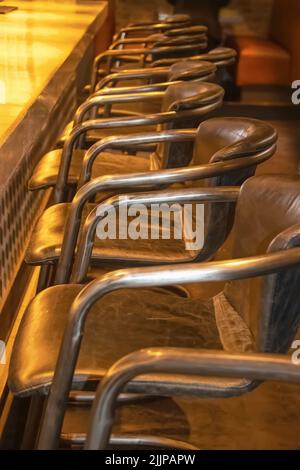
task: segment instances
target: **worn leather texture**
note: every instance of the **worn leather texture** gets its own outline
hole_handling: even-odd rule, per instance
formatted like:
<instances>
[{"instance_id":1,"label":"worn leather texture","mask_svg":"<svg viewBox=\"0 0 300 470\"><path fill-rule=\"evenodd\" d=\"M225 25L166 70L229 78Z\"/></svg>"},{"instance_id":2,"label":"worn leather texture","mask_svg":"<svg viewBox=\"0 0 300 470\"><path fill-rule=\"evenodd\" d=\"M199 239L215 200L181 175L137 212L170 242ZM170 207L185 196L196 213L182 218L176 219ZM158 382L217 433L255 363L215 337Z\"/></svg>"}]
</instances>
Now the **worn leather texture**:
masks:
<instances>
[{"instance_id":1,"label":"worn leather texture","mask_svg":"<svg viewBox=\"0 0 300 470\"><path fill-rule=\"evenodd\" d=\"M300 73L300 67L299 36L300 4L298 0L274 0L272 15L270 23L270 28L269 37L273 42L281 45L289 54L291 59L290 68L290 73L288 85L289 87L293 80L299 79Z\"/></svg>"},{"instance_id":2,"label":"worn leather texture","mask_svg":"<svg viewBox=\"0 0 300 470\"><path fill-rule=\"evenodd\" d=\"M277 137L275 129L267 123L259 120L244 118L213 118L204 122L199 126L191 165L198 165L233 160L253 155L268 148L271 145L276 142ZM234 203L221 204L217 203L207 203L205 206L205 240L204 245L197 259L200 260L206 259L217 251L226 239L231 229L233 221L235 205ZM223 175L193 183L193 186L239 186L248 178L254 175L256 170L256 164L246 168L232 171Z\"/></svg>"},{"instance_id":3,"label":"worn leather texture","mask_svg":"<svg viewBox=\"0 0 300 470\"><path fill-rule=\"evenodd\" d=\"M233 258L259 255L267 252L285 249L299 244L300 186L300 179L296 176L279 177L275 175L271 176L266 175L248 179L242 187L236 210L235 222L233 228ZM225 294L229 302L240 314L248 324L255 337L259 349L276 352L286 352L299 324L300 314L300 301L298 293L300 278L300 268L293 268L276 275L230 282L226 284Z\"/></svg>"},{"instance_id":4,"label":"worn leather texture","mask_svg":"<svg viewBox=\"0 0 300 470\"><path fill-rule=\"evenodd\" d=\"M140 239L136 240L128 239L116 239L102 240L96 237L92 255L92 264L97 265L106 264L110 262L114 264L118 263L149 264L155 264L190 261L193 259L193 253L186 250L184 240L177 240L171 237L171 240L163 239ZM61 252L62 242L70 205L70 203L62 203L51 206L45 210L35 227L26 252L25 261L29 264L38 265L57 260ZM85 221L88 215L95 206L94 204L89 204L85 206L82 218L82 223Z\"/></svg>"},{"instance_id":5,"label":"worn leather texture","mask_svg":"<svg viewBox=\"0 0 300 470\"><path fill-rule=\"evenodd\" d=\"M105 370L117 360L132 351L153 346L161 346L218 349L223 347L219 332L219 326L216 321L212 300L185 299L166 292L140 289L138 290L124 290L107 295L92 308L87 320L74 383L75 388L90 387L89 382L104 375ZM10 366L9 386L14 395L23 396L46 392L52 379L59 348L71 304L83 286L77 285L61 285L44 290L34 299L24 316L15 344ZM251 385L244 380L206 379L191 376L188 380L176 383L173 378L173 387L189 392L198 384L201 394L201 382L203 381L202 392L218 396L237 395ZM233 332L245 327L237 314L231 328ZM151 378L144 377L140 381L151 386ZM172 377L170 383L162 385L160 391L163 392L165 387L172 385ZM237 341L237 352L244 347ZM222 322L226 322L225 315ZM224 323L220 322L221 328Z\"/></svg>"},{"instance_id":6,"label":"worn leather texture","mask_svg":"<svg viewBox=\"0 0 300 470\"><path fill-rule=\"evenodd\" d=\"M232 226L235 205L231 203L206 203L205 208L205 238L203 248L198 252L187 252L182 240L109 240L101 241L96 239L93 255L93 262L97 263L106 260L133 262L169 262L190 261L194 259L203 260L213 256L226 239ZM243 118L215 118L206 121L199 126L196 138L192 164L198 165L236 159L247 156L251 156L257 152L266 148L276 140L276 133L273 127L261 121ZM30 264L40 264L57 259L60 253L64 229L68 212L69 204L60 204L49 208L42 214L32 234L26 254L26 262ZM98 158L94 176L118 173L125 173L150 170L148 160L141 157L104 153L104 158ZM199 181L200 186L231 186L240 185L249 177L255 173L256 165L241 170L237 170L217 177ZM107 198L109 194L98 195L98 199ZM72 164L80 155L78 150ZM82 219L83 221L88 213L86 209ZM102 173L97 173L102 164ZM126 168L122 167L122 162L126 162ZM72 175L76 171L72 165ZM197 186L198 182L193 182L193 186Z\"/></svg>"},{"instance_id":7,"label":"worn leather texture","mask_svg":"<svg viewBox=\"0 0 300 470\"><path fill-rule=\"evenodd\" d=\"M227 282L223 291L212 298L206 299L185 298L159 289L144 289L120 290L105 296L93 305L88 315L74 383L77 388L90 387L89 382L102 376L107 367L129 352L143 348L158 346L223 349L238 352L249 351L286 352L300 323L300 305L299 292L300 270L298 266L267 276L238 281ZM241 258L300 246L300 177L270 175L251 178L244 183L237 206L234 228L233 256ZM72 303L80 291L82 286L69 284L51 287L38 294L28 307L23 317L16 339L10 365L9 382L11 391L18 396L46 393L52 378L61 339ZM148 392L163 394L168 390L174 393L195 393L213 396L229 396L241 394L255 387L256 383L243 380L212 379L197 377L170 378L168 382L164 381L153 388L150 379L141 377L130 386L130 391Z\"/></svg>"}]
</instances>

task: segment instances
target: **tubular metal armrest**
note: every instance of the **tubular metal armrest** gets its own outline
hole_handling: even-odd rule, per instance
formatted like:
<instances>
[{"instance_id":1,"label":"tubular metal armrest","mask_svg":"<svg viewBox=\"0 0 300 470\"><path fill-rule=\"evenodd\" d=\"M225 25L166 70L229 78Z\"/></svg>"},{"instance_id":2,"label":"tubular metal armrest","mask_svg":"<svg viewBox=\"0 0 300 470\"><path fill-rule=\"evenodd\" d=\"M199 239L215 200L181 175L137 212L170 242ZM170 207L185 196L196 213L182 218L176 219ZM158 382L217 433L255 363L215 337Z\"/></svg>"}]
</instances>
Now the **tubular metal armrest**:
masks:
<instances>
[{"instance_id":1,"label":"tubular metal armrest","mask_svg":"<svg viewBox=\"0 0 300 470\"><path fill-rule=\"evenodd\" d=\"M81 104L76 112L74 119L74 127L84 121L84 119L88 112L92 111L92 110L101 106L104 106L116 104L133 103L153 101L158 99L162 99L164 95L164 91L156 91L144 93L140 92L134 92L125 94L112 94L114 93L93 95L87 100Z\"/></svg>"},{"instance_id":2,"label":"tubular metal armrest","mask_svg":"<svg viewBox=\"0 0 300 470\"><path fill-rule=\"evenodd\" d=\"M155 54L164 53L173 53L173 51L176 55L179 51L188 53L195 49L195 44L186 44L188 45L172 46L167 46L148 48L143 48L120 50L108 50L103 53L99 55L94 59L91 84L93 91L96 85L97 79L97 72L99 68L101 62L106 61L106 71L107 75L110 72L112 61L117 59L121 60L124 55L128 57L140 56L146 62L147 56ZM175 59L175 63L176 61L179 59Z\"/></svg>"},{"instance_id":3,"label":"tubular metal armrest","mask_svg":"<svg viewBox=\"0 0 300 470\"><path fill-rule=\"evenodd\" d=\"M93 96L100 96L109 95L122 94L141 93L158 92L165 91L167 87L174 84L181 83L180 79L175 81L171 81L151 84L140 85L136 86L122 87L115 88L107 87L100 90L96 92ZM208 76L205 76L206 81Z\"/></svg>"},{"instance_id":4,"label":"tubular metal armrest","mask_svg":"<svg viewBox=\"0 0 300 470\"><path fill-rule=\"evenodd\" d=\"M237 53L234 49L228 48L224 48L220 47L212 50L209 52L190 57L188 61L209 61L214 62L217 67L220 66L230 65L234 63L237 57ZM169 58L171 59L162 59L155 61L150 64L150 68L163 67L169 67L178 61L178 59ZM184 59L179 59L180 60Z\"/></svg>"},{"instance_id":5,"label":"tubular metal armrest","mask_svg":"<svg viewBox=\"0 0 300 470\"><path fill-rule=\"evenodd\" d=\"M83 160L82 171L79 180L78 187L83 186L91 177L93 164L96 158L104 151L110 149L118 149L129 148L140 147L141 145L156 144L164 142L181 142L192 141L195 139L197 131L194 129L189 129L185 130L177 130L163 131L155 133L141 133L124 136L115 136L107 137L97 142L91 147L87 151Z\"/></svg>"},{"instance_id":6,"label":"tubular metal armrest","mask_svg":"<svg viewBox=\"0 0 300 470\"><path fill-rule=\"evenodd\" d=\"M144 47L148 47L148 45L157 42L157 39L153 38L152 39L150 35L149 37L136 37L119 39L113 42L109 48L109 50L113 50L117 49L122 50L124 51L124 46L128 45L137 44L142 44L146 46ZM125 50L126 53L126 48Z\"/></svg>"},{"instance_id":7,"label":"tubular metal armrest","mask_svg":"<svg viewBox=\"0 0 300 470\"><path fill-rule=\"evenodd\" d=\"M163 40L160 41L157 37L154 36L138 38L120 39L114 42L109 48L109 50L114 50L118 48L126 53L126 49L121 46L124 46L134 44L144 44L145 48L154 45L158 47L177 45L193 44L201 46L203 43L203 47L207 47L207 37L205 32L195 32L192 34L186 34L186 31L182 31L182 34L178 33L178 35L169 36L165 36Z\"/></svg>"},{"instance_id":8,"label":"tubular metal armrest","mask_svg":"<svg viewBox=\"0 0 300 470\"><path fill-rule=\"evenodd\" d=\"M161 32L169 30L174 29L174 27L179 28L182 26L189 26L190 21L186 20L185 22L165 23L150 22L138 23L133 23L123 28L116 34L114 36L113 40L115 41L121 38L126 38L128 34L132 33L141 32L146 32L150 33Z\"/></svg>"},{"instance_id":9,"label":"tubular metal armrest","mask_svg":"<svg viewBox=\"0 0 300 470\"><path fill-rule=\"evenodd\" d=\"M293 248L284 251L245 258L223 261L177 265L169 265L162 267L149 268L127 269L111 272L92 282L83 288L74 301L71 308L63 338L55 372L40 433L38 449L51 449L57 447L66 406L84 331L84 324L91 307L106 294L120 289L157 287L169 285L215 281L227 281L271 274L287 268L299 266L300 258L300 248ZM290 373L294 378L297 370L291 369ZM252 376L252 372L245 370L243 372ZM187 368L181 371L186 373L189 368L186 361ZM231 375L229 368L225 372ZM192 371L197 370L190 366Z\"/></svg>"},{"instance_id":10,"label":"tubular metal armrest","mask_svg":"<svg viewBox=\"0 0 300 470\"><path fill-rule=\"evenodd\" d=\"M157 67L149 69L142 68L125 70L108 75L102 79L100 81L97 85L96 90L100 90L110 84L114 86L117 82L122 81L132 80L139 79L159 79L157 78L164 79L168 77L169 67Z\"/></svg>"},{"instance_id":11,"label":"tubular metal armrest","mask_svg":"<svg viewBox=\"0 0 300 470\"><path fill-rule=\"evenodd\" d=\"M151 348L146 350L139 350L124 357L110 368L98 388L91 412L91 416L85 448L90 450L95 449L106 449L109 443L113 423L114 413L118 397L127 384L138 376L154 373L165 374L167 379L169 374L192 375L232 378L245 378L249 380L276 380L300 383L300 367L293 364L288 356L280 355L245 353L237 354L214 350L197 350L178 348ZM159 381L153 376L153 381ZM164 380L163 375L159 380Z\"/></svg>"},{"instance_id":12,"label":"tubular metal armrest","mask_svg":"<svg viewBox=\"0 0 300 470\"><path fill-rule=\"evenodd\" d=\"M224 162L218 162L205 165L175 169L169 169L136 174L124 175L109 175L99 178L94 179L80 188L76 194L71 205L65 229L64 237L60 256L57 268L55 283L59 284L67 282L70 274L71 264L77 241L81 220L82 213L85 203L90 200L99 192L108 192L123 191L127 189L150 188L159 188L164 185L168 185L188 181L192 181L217 176L232 171L258 164L268 158L274 153L275 145L258 154ZM191 195L187 189L172 193L177 198L179 193L184 195L188 194L191 199ZM194 191L196 196L201 194L199 189ZM150 200L154 193L150 194Z\"/></svg>"},{"instance_id":13,"label":"tubular metal armrest","mask_svg":"<svg viewBox=\"0 0 300 470\"><path fill-rule=\"evenodd\" d=\"M180 204L194 202L236 202L239 194L239 188L227 186L219 188L208 188L204 190L187 189L180 191L176 190L145 193L140 193L137 195L126 195L111 197L102 203L107 206L107 213L111 210L113 211L125 205L136 204L142 204L148 207L152 204L160 204L168 202ZM83 281L88 271L90 261L92 253L97 226L103 216L98 214L98 207L95 207L90 213L85 221L79 241L78 248L76 255L70 282L77 284Z\"/></svg>"},{"instance_id":14,"label":"tubular metal armrest","mask_svg":"<svg viewBox=\"0 0 300 470\"><path fill-rule=\"evenodd\" d=\"M86 121L74 127L71 133L66 140L63 148L59 172L58 175L54 195L54 202L60 202L63 200L66 188L67 179L73 151L76 146L89 131L100 129L115 129L123 127L148 126L169 123L181 117L190 117L193 115L193 111L184 111L177 114L174 110L169 112L149 115L139 115L126 117L112 118L107 118L91 120ZM203 114L204 114L216 108L216 103L202 107ZM200 115L200 111L196 110L197 115Z\"/></svg>"},{"instance_id":15,"label":"tubular metal armrest","mask_svg":"<svg viewBox=\"0 0 300 470\"><path fill-rule=\"evenodd\" d=\"M97 81L97 76L99 67L101 62L106 61L106 74L110 73L111 64L113 59L121 59L125 52L124 50L108 50L98 55L94 60L92 74L91 87L94 91ZM145 61L147 55L151 54L151 49L147 48L139 48L135 49L126 49L126 56L130 57L131 56L133 57L138 56L143 57Z\"/></svg>"},{"instance_id":16,"label":"tubular metal armrest","mask_svg":"<svg viewBox=\"0 0 300 470\"><path fill-rule=\"evenodd\" d=\"M216 202L221 203L236 202L239 194L239 188L231 187L221 187L219 188L208 188L204 190L187 189L181 191L175 190L146 193L142 193L131 195L125 195L112 197L102 203L107 207L107 213L128 205L135 204L142 204L148 207L152 204L160 204L168 202L173 204L178 203L180 204L194 202ZM92 252L97 226L104 216L98 213L98 206L91 211L84 224L80 238L70 282L73 283L78 283L82 282L87 274Z\"/></svg>"},{"instance_id":17,"label":"tubular metal armrest","mask_svg":"<svg viewBox=\"0 0 300 470\"><path fill-rule=\"evenodd\" d=\"M215 109L222 104L222 97L217 101L211 104L203 105L201 108L177 112L173 111L149 115L140 115L129 117L93 120L88 120L73 128L73 129L70 135L66 140L63 149L62 156L54 194L54 198L55 202L60 202L63 200L66 189L68 174L73 150L76 145L87 132L98 129L114 129L122 127L146 126L170 123L180 119L203 115Z\"/></svg>"},{"instance_id":18,"label":"tubular metal armrest","mask_svg":"<svg viewBox=\"0 0 300 470\"><path fill-rule=\"evenodd\" d=\"M143 93L153 91L164 91L169 85L179 83L185 79L183 72L180 77L173 81L168 81L135 86L123 87L114 88L106 86L105 88L103 87L94 93L93 96L100 96L108 94L115 94L138 93ZM199 76L194 80L198 81L212 81L215 77L215 73L217 69L215 65L211 63L211 71L203 72L203 76ZM147 78L152 78L151 75Z\"/></svg>"}]
</instances>

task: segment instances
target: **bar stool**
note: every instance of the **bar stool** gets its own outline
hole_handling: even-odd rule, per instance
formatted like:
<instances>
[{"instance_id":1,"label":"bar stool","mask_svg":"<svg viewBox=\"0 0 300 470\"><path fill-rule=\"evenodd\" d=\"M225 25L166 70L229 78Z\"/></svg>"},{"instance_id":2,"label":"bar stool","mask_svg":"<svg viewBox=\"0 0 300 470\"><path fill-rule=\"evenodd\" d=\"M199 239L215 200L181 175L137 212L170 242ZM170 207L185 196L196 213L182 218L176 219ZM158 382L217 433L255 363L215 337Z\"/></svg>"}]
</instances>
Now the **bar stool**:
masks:
<instances>
[{"instance_id":1,"label":"bar stool","mask_svg":"<svg viewBox=\"0 0 300 470\"><path fill-rule=\"evenodd\" d=\"M98 75L105 76L112 69L123 67L130 68L132 65L137 66L149 66L155 60L166 58L185 58L196 55L207 49L207 38L205 34L179 36L174 38L163 35L153 35L148 41L148 45L144 47L137 46L124 49L109 49L97 56L95 64L97 64Z\"/></svg>"},{"instance_id":2,"label":"bar stool","mask_svg":"<svg viewBox=\"0 0 300 470\"><path fill-rule=\"evenodd\" d=\"M215 118L203 122L196 131L178 131L132 136L126 138L131 142L167 142L164 155L156 155L157 166L164 168L170 166L167 160L176 157L170 143L178 147L180 141L194 141L194 152L192 166L178 170L162 170L136 173L134 165L132 168L133 174L103 176L92 180L83 186L76 194L72 203L56 204L46 209L38 221L32 234L25 257L26 263L43 267L39 290L45 287L45 273L49 265L57 263L56 283L68 282L71 270L81 224L86 220L83 238L78 251L84 253L81 266L75 263L72 281L79 282L86 278L89 254L92 249L92 264L99 267L117 265L143 265L169 263L193 262L208 259L213 256L226 239L232 225L234 206L230 200L227 205L220 205L212 198L211 203L205 206L205 239L202 249L186 251L186 240L98 240L93 244L98 218L97 205L87 204L96 194L102 202L109 195L131 190L142 191L146 188L158 189L163 185L193 181L209 188L220 186L239 186L249 177L255 174L256 166L272 156L276 147L277 134L273 127L261 121L243 118ZM116 147L125 140L121 138L112 138L107 142L100 143L90 150L99 152L106 143L107 149ZM88 167L85 179L89 179L90 175ZM126 165L127 174L129 169Z\"/></svg>"},{"instance_id":3,"label":"bar stool","mask_svg":"<svg viewBox=\"0 0 300 470\"><path fill-rule=\"evenodd\" d=\"M119 372L124 372L124 366L130 366L130 372L118 381L118 367L113 368L116 390L124 383L127 393L158 396L191 395L202 397L232 397L245 394L258 386L260 382L233 373L234 378L226 379L227 368L221 378L202 377L203 365L198 369L196 365L200 349L206 349L207 358L211 358L207 371L215 364L217 373L221 370L214 350L218 350L223 364L230 353L238 355L248 352L287 353L300 324L299 271L300 253L300 189L299 177L270 175L249 178L239 191L233 232L234 236L233 259L226 261L120 270L103 276L84 287L74 284L54 286L41 292L30 304L22 320L15 342L10 365L9 386L12 393L19 397L46 395L50 392L42 422L38 445L39 450L57 448L70 389L92 390L113 364L124 356L142 348L187 348L188 350L174 350L173 363L169 354L159 356L156 369L155 350L138 355L137 369L133 367L130 357L121 362ZM221 280L226 281L225 288L211 299L181 299L169 293L152 293L150 288L181 283L215 282ZM111 419L98 421L103 416L113 416L111 405L117 397L113 392L104 410L98 395L94 410L88 447L105 447L111 431ZM187 190L144 194L130 195L131 203L141 201L150 205L153 201L202 202L207 195L207 189L196 189L188 195ZM222 199L222 189L216 188L213 192ZM183 351L185 362L180 362L178 355ZM150 371L152 375L135 376ZM105 390L108 382L109 376L103 385ZM99 443L99 430L103 438ZM165 368L160 368L166 358ZM228 194L223 201L228 202Z\"/></svg>"},{"instance_id":4,"label":"bar stool","mask_svg":"<svg viewBox=\"0 0 300 470\"><path fill-rule=\"evenodd\" d=\"M183 31L178 30L176 35L155 34L145 38L135 38L120 40L110 46L108 51L119 51L118 57L116 61L110 55L110 61L114 68L121 67L130 68L135 67L134 63L145 66L153 61L169 57L182 58L190 57L198 54L207 49L207 36L205 27L192 27ZM139 49L141 54L134 53L131 51ZM178 47L176 52L173 47ZM127 55L127 50L130 53Z\"/></svg>"},{"instance_id":5,"label":"bar stool","mask_svg":"<svg viewBox=\"0 0 300 470\"><path fill-rule=\"evenodd\" d=\"M237 54L235 50L231 48L225 47L218 47L211 50L207 52L197 56L190 57L189 60L193 61L194 60L199 60L210 61L214 63L219 66L226 66L234 64L237 56ZM176 58L170 58L166 59L161 59L153 62L150 66L151 68L162 67L166 67L171 65L178 61Z\"/></svg>"},{"instance_id":6,"label":"bar stool","mask_svg":"<svg viewBox=\"0 0 300 470\"><path fill-rule=\"evenodd\" d=\"M180 419L181 415L175 407L170 414L170 406L166 407L166 402L162 400L156 400L157 420L153 423L151 413L152 409L146 404L133 415L131 406L125 416L121 415L121 429L115 433L116 415L120 416L125 407L120 407L119 397L127 384L138 376L144 377L148 374L159 373L159 380L167 382L170 377L181 375L187 377L196 375L221 381L231 378L259 382L272 381L294 383L300 383L300 373L299 366L293 363L288 355L248 353L232 353L215 350L204 350L192 351L186 348L170 348L162 347L145 349L129 354L120 360L110 368L101 382L92 410L92 417L81 421L81 429L88 429L88 434L85 450L112 449L118 450L124 446L131 446L136 449L146 448L171 449L179 449L188 451L203 450L203 446L196 446L180 439L183 433L187 434L187 420ZM81 447L85 444L86 436L84 432L66 434L65 423L60 438L62 444L65 438L71 448L73 444ZM140 422L141 412L144 425L144 433L142 432ZM172 424L176 430L175 440L171 434ZM136 422L136 433L131 429ZM212 447L214 438L212 435L210 441ZM71 414L69 405L67 417ZM127 431L129 425L131 433ZM122 424L124 429L122 433Z\"/></svg>"},{"instance_id":7,"label":"bar stool","mask_svg":"<svg viewBox=\"0 0 300 470\"><path fill-rule=\"evenodd\" d=\"M215 64L209 62L184 60L184 61L177 62L167 69L167 73L164 82L159 82L137 86L125 86L115 87L107 86L103 87L100 82L97 91L91 95L87 101L81 105L76 114L74 120L67 125L61 137L57 143L55 148L61 148L74 127L76 125L91 117L91 113L93 118L129 116L137 115L141 113L156 113L160 111L161 105L161 98L156 101L152 100L141 103L124 102L122 109L118 108L117 110L110 104L101 105L101 100L99 100L99 108L97 109L96 97L100 97L106 95L115 95L160 92L165 91L170 85L174 85L186 81L203 81L207 82L216 81L215 75L217 70ZM150 80L164 76L159 72L151 75L151 71L147 75ZM119 131L126 133L126 126ZM123 72L126 76L128 78L127 72ZM99 133L99 138L104 134ZM93 99L91 110L91 99ZM115 86L117 82L115 79L114 82ZM94 136L93 141L98 137ZM90 112L85 112L87 108ZM108 80L107 85L111 84Z\"/></svg>"},{"instance_id":8,"label":"bar stool","mask_svg":"<svg viewBox=\"0 0 300 470\"><path fill-rule=\"evenodd\" d=\"M186 59L166 59L157 61L148 68L144 68L124 70L109 74L100 80L95 87L96 92L104 88L117 86L118 82L143 81L150 81L150 83L157 80L167 80L170 72L170 67L177 63L187 62L190 64L193 62L210 62L216 66L219 69L225 66L231 65L235 62L236 56L234 49L226 48L221 48L219 47L208 52L197 56ZM167 64L163 66L156 66L157 63Z\"/></svg>"},{"instance_id":9,"label":"bar stool","mask_svg":"<svg viewBox=\"0 0 300 470\"><path fill-rule=\"evenodd\" d=\"M113 41L109 48L111 50L118 49L122 49L126 51L126 47L134 45L143 45L148 47L154 44L161 45L166 41L166 45L181 44L182 38L185 40L193 40L193 38L200 39L200 41L204 40L207 44L207 26L197 25L195 26L190 26L183 28L178 28L169 30L163 33L156 33L145 36L135 36L130 38L120 39ZM180 41L177 43L178 39ZM168 41L171 41L169 44Z\"/></svg>"},{"instance_id":10,"label":"bar stool","mask_svg":"<svg viewBox=\"0 0 300 470\"><path fill-rule=\"evenodd\" d=\"M141 35L142 33L146 34L163 33L173 29L186 27L191 24L191 20L190 15L183 15L171 15L166 18L164 22L154 22L134 23L130 24L122 29L114 35L113 41L117 41L119 39L124 39L131 36L136 34Z\"/></svg>"},{"instance_id":11,"label":"bar stool","mask_svg":"<svg viewBox=\"0 0 300 470\"><path fill-rule=\"evenodd\" d=\"M165 129L195 128L206 114L222 105L223 90L219 85L210 83L189 83L185 82L174 85L170 85L165 92L144 93L129 95L115 95L92 98L89 102L79 108L75 120L76 124L81 121L85 114L100 105L127 102L144 102L158 99L162 99L161 112L153 115L143 115L106 119L90 120L76 126L65 143L63 150L57 149L46 154L39 162L28 184L30 190L37 190L55 186L55 200L59 202L64 200L68 185L75 187L79 178L85 151L77 148L84 145L82 139L93 131L97 132L96 136L97 140L101 138L98 132L105 130L106 134L112 135L125 125L132 132L141 125L146 126L161 125L156 130ZM100 175L118 172L126 173L129 166L137 171L149 170L149 159L136 156L125 155L121 154L107 154L105 166L100 171ZM102 155L102 164L106 156ZM191 158L191 154L187 158Z\"/></svg>"}]
</instances>

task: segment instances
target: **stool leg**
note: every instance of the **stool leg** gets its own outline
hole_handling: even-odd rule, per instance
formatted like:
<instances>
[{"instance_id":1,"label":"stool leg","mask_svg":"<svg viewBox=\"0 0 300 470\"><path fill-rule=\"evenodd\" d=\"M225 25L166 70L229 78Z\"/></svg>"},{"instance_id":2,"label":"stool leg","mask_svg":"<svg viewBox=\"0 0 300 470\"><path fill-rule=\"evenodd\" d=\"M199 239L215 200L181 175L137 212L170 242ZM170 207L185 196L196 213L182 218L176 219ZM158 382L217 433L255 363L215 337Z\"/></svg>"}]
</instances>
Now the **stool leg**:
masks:
<instances>
[{"instance_id":1,"label":"stool leg","mask_svg":"<svg viewBox=\"0 0 300 470\"><path fill-rule=\"evenodd\" d=\"M36 293L38 293L45 289L47 286L48 288L49 275L51 271L51 265L47 264L41 266L40 271L37 287L37 289Z\"/></svg>"},{"instance_id":2,"label":"stool leg","mask_svg":"<svg viewBox=\"0 0 300 470\"><path fill-rule=\"evenodd\" d=\"M37 438L41 420L43 414L43 410L46 396L33 396L31 400L27 417L22 443L22 450L30 450L34 449L36 440Z\"/></svg>"}]
</instances>

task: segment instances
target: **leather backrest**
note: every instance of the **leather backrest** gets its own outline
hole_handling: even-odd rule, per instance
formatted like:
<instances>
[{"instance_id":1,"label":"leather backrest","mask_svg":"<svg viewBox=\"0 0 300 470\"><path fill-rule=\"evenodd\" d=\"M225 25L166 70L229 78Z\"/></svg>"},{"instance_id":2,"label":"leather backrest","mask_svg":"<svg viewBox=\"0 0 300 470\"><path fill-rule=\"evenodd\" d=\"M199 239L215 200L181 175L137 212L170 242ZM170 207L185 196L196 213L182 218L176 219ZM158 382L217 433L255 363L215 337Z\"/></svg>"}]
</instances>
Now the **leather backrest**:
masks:
<instances>
[{"instance_id":1,"label":"leather backrest","mask_svg":"<svg viewBox=\"0 0 300 470\"><path fill-rule=\"evenodd\" d=\"M295 176L264 175L248 179L242 187L236 210L233 232L234 241L233 246L233 258L240 258L259 255L272 251L284 250L294 246L300 246L300 178ZM300 267L285 270L278 274L226 283L224 293L231 304L247 322L256 340L257 348L262 351L275 352L286 352L293 338L300 323L300 298L299 294L300 276Z\"/></svg>"},{"instance_id":2,"label":"leather backrest","mask_svg":"<svg viewBox=\"0 0 300 470\"><path fill-rule=\"evenodd\" d=\"M300 75L300 48L299 50L300 32L299 26L300 22L300 4L299 0L274 0L272 14L270 24L270 39L278 43L290 52L292 61L291 62L291 68L290 72L291 76L291 80L299 79Z\"/></svg>"},{"instance_id":3,"label":"leather backrest","mask_svg":"<svg viewBox=\"0 0 300 470\"><path fill-rule=\"evenodd\" d=\"M172 29L165 32L164 35L172 37L172 36L185 35L193 35L206 34L208 30L207 26L201 25L196 25L198 26L193 26L183 27L176 29Z\"/></svg>"},{"instance_id":4,"label":"leather backrest","mask_svg":"<svg viewBox=\"0 0 300 470\"><path fill-rule=\"evenodd\" d=\"M206 117L200 113L204 105L221 102L224 92L223 88L216 84L203 82L182 82L182 83L170 85L166 91L162 102L161 111L164 112L176 111L179 117L181 112L185 112L175 121L166 126L161 126L160 129L178 129L197 128L200 122ZM191 161L193 149L193 143L177 143L175 144L160 145L157 150L162 168L174 168L188 165ZM196 113L198 108L199 114Z\"/></svg>"},{"instance_id":5,"label":"leather backrest","mask_svg":"<svg viewBox=\"0 0 300 470\"><path fill-rule=\"evenodd\" d=\"M198 129L197 136L195 143L192 165L201 165L210 163L230 161L245 157L252 157L273 146L276 142L277 138L277 134L274 128L266 122L254 119L246 118L213 118L201 123ZM205 204L205 241L202 249L198 256L199 260L206 259L216 252L216 251L225 241L232 227L234 216L235 204L231 203L223 204L213 203ZM214 186L239 186L248 178L255 174L257 163L248 167L231 171L228 173L194 183L194 186Z\"/></svg>"},{"instance_id":6,"label":"leather backrest","mask_svg":"<svg viewBox=\"0 0 300 470\"><path fill-rule=\"evenodd\" d=\"M269 124L260 120L249 118L227 117L229 118L217 118L209 119L201 123L198 129L193 155L192 164L197 165L206 164L210 162L214 162L230 160L252 154L265 149L276 141L276 130Z\"/></svg>"},{"instance_id":7,"label":"leather backrest","mask_svg":"<svg viewBox=\"0 0 300 470\"><path fill-rule=\"evenodd\" d=\"M212 103L217 99L220 99L224 94L223 88L216 84L203 82L199 83L191 82L189 83L182 83L170 85L166 91L162 101L162 112L172 111L176 111L176 112L200 108L204 105Z\"/></svg>"},{"instance_id":8,"label":"leather backrest","mask_svg":"<svg viewBox=\"0 0 300 470\"><path fill-rule=\"evenodd\" d=\"M168 75L168 81L187 80L196 80L207 77L208 78L214 75L216 71L216 67L213 63L202 61L196 61L182 60L184 61L179 61L170 67Z\"/></svg>"},{"instance_id":9,"label":"leather backrest","mask_svg":"<svg viewBox=\"0 0 300 470\"><path fill-rule=\"evenodd\" d=\"M164 47L171 46L169 47L176 46L182 46L191 44L200 45L202 46L200 50L202 50L207 41L206 35L203 33L201 34L196 34L173 36L167 36L163 34L155 34L150 36L147 40L151 45L151 47L155 48ZM157 54L160 55L159 51ZM183 55L186 56L187 54ZM176 49L175 52L176 55Z\"/></svg>"},{"instance_id":10,"label":"leather backrest","mask_svg":"<svg viewBox=\"0 0 300 470\"><path fill-rule=\"evenodd\" d=\"M170 15L166 18L165 23L168 24L174 24L179 23L177 24L186 23L188 24L191 20L191 16L188 14L173 14L175 15Z\"/></svg>"}]
</instances>

